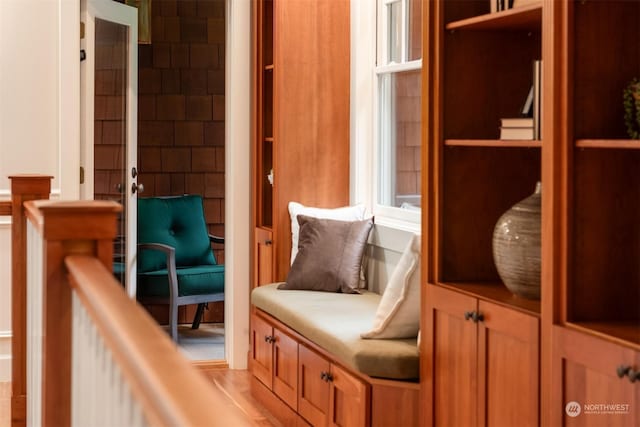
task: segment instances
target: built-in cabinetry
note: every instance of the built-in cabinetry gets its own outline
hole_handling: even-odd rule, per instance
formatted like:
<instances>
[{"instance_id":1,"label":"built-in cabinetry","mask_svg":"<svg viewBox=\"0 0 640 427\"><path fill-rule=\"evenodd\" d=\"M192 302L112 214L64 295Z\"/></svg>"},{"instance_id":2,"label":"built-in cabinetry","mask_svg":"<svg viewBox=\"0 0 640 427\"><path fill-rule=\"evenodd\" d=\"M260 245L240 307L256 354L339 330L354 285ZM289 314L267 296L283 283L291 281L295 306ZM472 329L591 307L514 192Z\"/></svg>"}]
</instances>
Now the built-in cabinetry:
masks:
<instances>
[{"instance_id":1,"label":"built-in cabinetry","mask_svg":"<svg viewBox=\"0 0 640 427\"><path fill-rule=\"evenodd\" d=\"M289 334L277 325L254 313L251 317L251 335L252 343L249 360L250 368L254 376L293 411L314 426L344 426L361 427L369 425L370 401L370 389L369 385L312 348L305 342Z\"/></svg>"},{"instance_id":2,"label":"built-in cabinetry","mask_svg":"<svg viewBox=\"0 0 640 427\"><path fill-rule=\"evenodd\" d=\"M315 426L367 426L369 413L369 389L368 385L329 360L302 344L299 348L299 376L298 413Z\"/></svg>"},{"instance_id":3,"label":"built-in cabinetry","mask_svg":"<svg viewBox=\"0 0 640 427\"><path fill-rule=\"evenodd\" d=\"M492 238L494 227L501 215L513 205L534 192L536 182L541 179L541 140L499 140L501 118L517 117L532 85L534 61L542 59L542 4L537 3L497 13L490 13L490 1L441 0L425 3L425 29L423 71L423 96L426 119L424 153L428 175L423 186L427 209L423 209L424 241L423 262L427 284L422 308L423 354L421 377L424 425L539 425L539 378L540 302L515 297L502 283L493 261Z\"/></svg>"},{"instance_id":4,"label":"built-in cabinetry","mask_svg":"<svg viewBox=\"0 0 640 427\"><path fill-rule=\"evenodd\" d=\"M251 340L252 344L250 357L253 375L293 409L297 408L298 382L298 342L288 335L256 315L251 317Z\"/></svg>"},{"instance_id":5,"label":"built-in cabinetry","mask_svg":"<svg viewBox=\"0 0 640 427\"><path fill-rule=\"evenodd\" d=\"M287 206L290 200L313 206L334 207L349 204L349 104L350 25L348 0L293 1L281 0L255 0L253 4L254 79L253 174L253 217L254 227L253 286L285 279L289 266L291 243L291 229Z\"/></svg>"},{"instance_id":6,"label":"built-in cabinetry","mask_svg":"<svg viewBox=\"0 0 640 427\"><path fill-rule=\"evenodd\" d=\"M550 5L548 29L556 49L556 59L544 70L553 75L554 84L549 93L554 106L542 119L550 123L553 143L544 159L543 179L553 182L547 201L548 229L556 232L545 245L548 279L543 290L543 303L553 315L544 320L552 341L543 357L550 357L551 367L548 372L553 384L548 399L552 423L568 425L638 425L640 410L640 376L633 375L640 370L640 202L640 140L630 140L624 125L623 91L633 78L640 78L640 1L615 1L567 1ZM572 418L565 407L571 401L582 404L582 414ZM604 404L629 405L615 410L594 406ZM559 98L566 102L557 105Z\"/></svg>"},{"instance_id":7,"label":"built-in cabinetry","mask_svg":"<svg viewBox=\"0 0 640 427\"><path fill-rule=\"evenodd\" d=\"M516 310L448 288L437 286L428 286L425 297L427 301L425 340L431 344L432 351L425 354L423 363L433 367L432 375L427 376L426 399L434 404L424 407L428 419L434 420L433 425L499 425L538 426L539 370L538 364L539 320L536 315ZM504 405L507 396L517 396L518 405Z\"/></svg>"},{"instance_id":8,"label":"built-in cabinetry","mask_svg":"<svg viewBox=\"0 0 640 427\"><path fill-rule=\"evenodd\" d=\"M422 401L426 425L637 425L640 411L640 255L640 140L629 140L624 125L623 89L634 78L640 78L640 1L566 0L516 1L513 9L490 13L490 1L438 0L424 3L423 66L423 167L425 171L423 183L423 276L426 288L422 316ZM492 258L492 233L497 219L512 205L531 194L537 181L542 181L542 246L541 301L532 301L513 296L500 281ZM541 139L513 141L499 139L500 118L516 117L532 82L532 62L542 59L541 114ZM600 404L628 405L628 413L610 412ZM567 405L573 402L580 406L581 415Z\"/></svg>"}]
</instances>

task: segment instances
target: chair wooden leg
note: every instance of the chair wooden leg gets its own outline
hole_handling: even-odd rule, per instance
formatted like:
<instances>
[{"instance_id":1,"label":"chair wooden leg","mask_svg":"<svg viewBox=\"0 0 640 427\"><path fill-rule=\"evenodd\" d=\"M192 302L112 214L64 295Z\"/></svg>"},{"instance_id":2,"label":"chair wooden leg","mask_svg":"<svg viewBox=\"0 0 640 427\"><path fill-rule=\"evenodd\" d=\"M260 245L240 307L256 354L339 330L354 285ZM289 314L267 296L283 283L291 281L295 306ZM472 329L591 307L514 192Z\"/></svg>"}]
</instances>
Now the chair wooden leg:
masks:
<instances>
[{"instance_id":1,"label":"chair wooden leg","mask_svg":"<svg viewBox=\"0 0 640 427\"><path fill-rule=\"evenodd\" d=\"M169 321L170 327L170 335L173 341L177 343L178 339L177 326L178 306L175 302L171 302L170 305Z\"/></svg>"},{"instance_id":2,"label":"chair wooden leg","mask_svg":"<svg viewBox=\"0 0 640 427\"><path fill-rule=\"evenodd\" d=\"M198 329L201 321L206 303L199 303L192 323L192 329Z\"/></svg>"}]
</instances>

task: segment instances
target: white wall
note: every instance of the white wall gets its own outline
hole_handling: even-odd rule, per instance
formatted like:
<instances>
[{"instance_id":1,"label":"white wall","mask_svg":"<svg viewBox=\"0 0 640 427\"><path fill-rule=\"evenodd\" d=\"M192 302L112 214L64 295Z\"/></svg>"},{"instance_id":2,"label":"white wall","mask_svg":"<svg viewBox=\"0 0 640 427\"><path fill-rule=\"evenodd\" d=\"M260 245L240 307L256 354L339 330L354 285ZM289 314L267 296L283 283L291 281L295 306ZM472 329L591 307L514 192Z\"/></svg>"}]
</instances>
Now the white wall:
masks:
<instances>
[{"instance_id":1,"label":"white wall","mask_svg":"<svg viewBox=\"0 0 640 427\"><path fill-rule=\"evenodd\" d=\"M249 0L226 0L226 52L225 65L226 94L225 141L226 160L225 233L225 254L226 286L225 293L226 357L231 369L246 369L249 346L250 232L250 143L251 113L250 104L251 82L251 20Z\"/></svg>"},{"instance_id":2,"label":"white wall","mask_svg":"<svg viewBox=\"0 0 640 427\"><path fill-rule=\"evenodd\" d=\"M53 197L76 198L78 193L77 181L79 137L79 60L79 0L0 0L0 200L9 198L10 184L7 175L25 173L49 174L55 177L52 183ZM10 381L11 328L10 217L0 217L0 382Z\"/></svg>"},{"instance_id":3,"label":"white wall","mask_svg":"<svg viewBox=\"0 0 640 427\"><path fill-rule=\"evenodd\" d=\"M9 198L10 183L6 176L16 173L35 173L53 175L52 192L54 198L75 199L79 197L78 175L80 156L80 111L79 22L80 0L0 0L0 199ZM227 0L226 139L227 202L226 207L227 246L226 253L228 293L227 299L227 358L231 368L241 369L246 367L248 349L250 222L250 150L250 0ZM0 216L0 382L11 381L11 369L10 218Z\"/></svg>"}]
</instances>

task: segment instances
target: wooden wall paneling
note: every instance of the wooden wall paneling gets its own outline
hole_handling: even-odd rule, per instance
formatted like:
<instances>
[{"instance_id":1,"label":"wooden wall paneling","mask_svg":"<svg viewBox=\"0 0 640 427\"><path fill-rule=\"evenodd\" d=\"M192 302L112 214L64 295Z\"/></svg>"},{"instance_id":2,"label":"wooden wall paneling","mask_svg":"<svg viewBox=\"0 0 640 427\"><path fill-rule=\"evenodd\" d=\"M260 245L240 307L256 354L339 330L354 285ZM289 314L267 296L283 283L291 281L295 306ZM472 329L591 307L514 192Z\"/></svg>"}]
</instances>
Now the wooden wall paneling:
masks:
<instances>
[{"instance_id":1,"label":"wooden wall paneling","mask_svg":"<svg viewBox=\"0 0 640 427\"><path fill-rule=\"evenodd\" d=\"M294 200L307 205L334 207L345 205L349 203L349 22L349 2L345 0L322 0L315 2L274 2L274 171L275 175L274 196L274 210L275 280L284 280L290 264L290 220L287 208L288 202Z\"/></svg>"}]
</instances>

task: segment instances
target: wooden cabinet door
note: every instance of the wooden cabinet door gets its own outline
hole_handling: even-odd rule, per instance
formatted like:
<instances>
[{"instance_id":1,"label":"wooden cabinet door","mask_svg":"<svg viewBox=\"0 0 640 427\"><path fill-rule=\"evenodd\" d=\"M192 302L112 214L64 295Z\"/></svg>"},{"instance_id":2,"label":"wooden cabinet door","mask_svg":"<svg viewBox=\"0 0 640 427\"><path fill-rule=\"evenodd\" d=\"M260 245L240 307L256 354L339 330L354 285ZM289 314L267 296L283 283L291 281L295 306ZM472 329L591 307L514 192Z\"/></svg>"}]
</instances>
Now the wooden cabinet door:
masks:
<instances>
[{"instance_id":1,"label":"wooden cabinet door","mask_svg":"<svg viewBox=\"0 0 640 427\"><path fill-rule=\"evenodd\" d=\"M509 426L534 427L539 425L539 321L536 317L511 309L481 300L478 304L478 311L484 318L477 323L478 329L478 426Z\"/></svg>"},{"instance_id":2,"label":"wooden cabinet door","mask_svg":"<svg viewBox=\"0 0 640 427\"><path fill-rule=\"evenodd\" d=\"M628 367L637 372L640 368L640 353L629 348L556 325L553 334L554 344L553 365L554 369L552 398L554 402L552 423L556 425L589 427L602 426L614 427L623 426L640 426L640 379L632 383L626 373L622 378L618 376L618 367Z\"/></svg>"},{"instance_id":3,"label":"wooden cabinet door","mask_svg":"<svg viewBox=\"0 0 640 427\"><path fill-rule=\"evenodd\" d=\"M299 345L298 398L298 413L314 426L326 426L328 421L330 386L329 382L324 379L324 374L330 374L330 363L324 358L303 345Z\"/></svg>"},{"instance_id":4,"label":"wooden cabinet door","mask_svg":"<svg viewBox=\"0 0 640 427\"><path fill-rule=\"evenodd\" d=\"M297 410L298 369L298 342L276 328L274 328L274 334L275 340L273 346L273 392L277 395L294 410Z\"/></svg>"},{"instance_id":5,"label":"wooden cabinet door","mask_svg":"<svg viewBox=\"0 0 640 427\"><path fill-rule=\"evenodd\" d=\"M368 425L368 416L369 412L368 397L368 389L366 384L336 365L332 365L331 368L329 418L329 426L356 427L362 427Z\"/></svg>"},{"instance_id":6,"label":"wooden cabinet door","mask_svg":"<svg viewBox=\"0 0 640 427\"><path fill-rule=\"evenodd\" d=\"M427 303L425 340L427 350L424 356L425 361L424 400L425 420L427 426L475 426L477 410L477 385L475 380L477 373L477 325L470 320L465 320L464 312L477 310L477 299L432 284L426 287L426 299Z\"/></svg>"},{"instance_id":7,"label":"wooden cabinet door","mask_svg":"<svg viewBox=\"0 0 640 427\"><path fill-rule=\"evenodd\" d=\"M255 262L254 267L254 286L260 286L274 282L273 267L273 253L272 232L262 228L256 228L255 233L255 249L254 258Z\"/></svg>"},{"instance_id":8,"label":"wooden cabinet door","mask_svg":"<svg viewBox=\"0 0 640 427\"><path fill-rule=\"evenodd\" d=\"M273 349L270 337L273 337L273 329L271 325L256 315L251 315L251 349L250 360L251 370L254 376L270 389L272 388L273 368Z\"/></svg>"}]
</instances>

